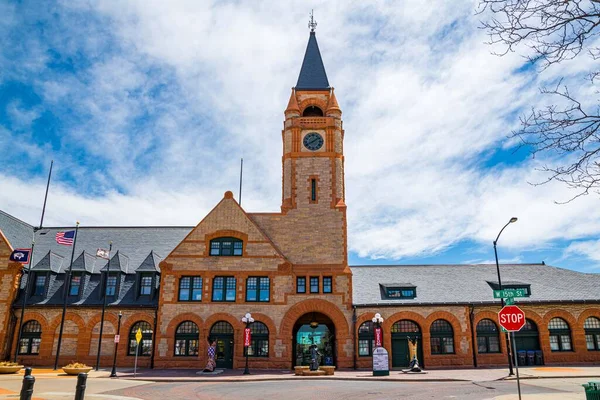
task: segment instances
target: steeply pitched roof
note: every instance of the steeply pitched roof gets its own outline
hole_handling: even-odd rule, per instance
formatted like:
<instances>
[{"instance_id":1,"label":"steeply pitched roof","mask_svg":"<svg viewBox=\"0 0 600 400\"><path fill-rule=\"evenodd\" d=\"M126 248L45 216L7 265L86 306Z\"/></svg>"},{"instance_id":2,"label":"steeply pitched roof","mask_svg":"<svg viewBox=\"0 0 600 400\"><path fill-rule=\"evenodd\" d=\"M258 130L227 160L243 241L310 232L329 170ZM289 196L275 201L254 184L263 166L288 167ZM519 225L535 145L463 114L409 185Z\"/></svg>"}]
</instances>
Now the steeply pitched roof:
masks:
<instances>
[{"instance_id":1,"label":"steeply pitched roof","mask_svg":"<svg viewBox=\"0 0 600 400\"><path fill-rule=\"evenodd\" d=\"M497 281L496 265L492 264L483 265L403 265L381 266L351 266L353 277L353 304L358 305L393 305L438 304L465 304L494 303L499 301L493 298L493 291L488 282ZM500 266L502 281L508 284L509 282L531 284L531 293L529 297L517 299L517 303L588 301L600 301L600 274L582 273L541 264L509 264ZM416 287L417 298L411 299L383 299L379 284L391 286L396 282L408 282Z\"/></svg>"},{"instance_id":2,"label":"steeply pitched roof","mask_svg":"<svg viewBox=\"0 0 600 400\"><path fill-rule=\"evenodd\" d=\"M299 77L295 89L298 90L328 90L330 86L327 77L319 49L316 38L315 32L310 32L309 39Z\"/></svg>"},{"instance_id":3,"label":"steeply pitched roof","mask_svg":"<svg viewBox=\"0 0 600 400\"><path fill-rule=\"evenodd\" d=\"M33 226L30 225L16 218L11 215L0 210L0 229L8 240L13 249L22 248L30 248L33 236Z\"/></svg>"}]
</instances>

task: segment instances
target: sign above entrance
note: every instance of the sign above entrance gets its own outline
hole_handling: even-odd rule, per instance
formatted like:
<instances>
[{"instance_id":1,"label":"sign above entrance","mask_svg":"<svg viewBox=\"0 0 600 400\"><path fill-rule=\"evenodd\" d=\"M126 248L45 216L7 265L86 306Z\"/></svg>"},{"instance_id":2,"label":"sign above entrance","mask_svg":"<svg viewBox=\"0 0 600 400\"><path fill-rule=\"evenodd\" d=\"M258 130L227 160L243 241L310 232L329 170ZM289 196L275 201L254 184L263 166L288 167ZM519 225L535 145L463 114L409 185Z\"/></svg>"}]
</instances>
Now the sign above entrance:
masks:
<instances>
[{"instance_id":1,"label":"sign above entrance","mask_svg":"<svg viewBox=\"0 0 600 400\"><path fill-rule=\"evenodd\" d=\"M525 317L525 313L518 307L513 305L509 305L502 308L498 313L498 320L501 327L510 332L518 331L524 326L526 321Z\"/></svg>"},{"instance_id":2,"label":"sign above entrance","mask_svg":"<svg viewBox=\"0 0 600 400\"><path fill-rule=\"evenodd\" d=\"M386 349L382 347L378 347L373 350L373 376L389 376L389 368L388 353Z\"/></svg>"}]
</instances>

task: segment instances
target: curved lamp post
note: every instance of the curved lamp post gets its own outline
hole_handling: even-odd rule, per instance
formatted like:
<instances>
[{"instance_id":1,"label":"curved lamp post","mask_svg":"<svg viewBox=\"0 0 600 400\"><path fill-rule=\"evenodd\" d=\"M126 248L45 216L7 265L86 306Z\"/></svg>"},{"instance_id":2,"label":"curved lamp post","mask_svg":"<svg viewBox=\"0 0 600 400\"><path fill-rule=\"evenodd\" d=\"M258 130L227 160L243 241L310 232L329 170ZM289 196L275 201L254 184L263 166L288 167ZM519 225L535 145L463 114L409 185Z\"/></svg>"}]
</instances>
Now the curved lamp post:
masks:
<instances>
[{"instance_id":1,"label":"curved lamp post","mask_svg":"<svg viewBox=\"0 0 600 400\"><path fill-rule=\"evenodd\" d=\"M497 237L493 242L497 270L498 282L499 290L503 290L499 266L498 256L497 249L497 243L501 234L504 230L509 224L517 222L518 218L513 216L503 227L500 231ZM513 364L512 359L510 355L510 347L508 333L505 333L507 352L509 368L509 375L514 375L513 370ZM504 307L504 300L501 296L501 306Z\"/></svg>"},{"instance_id":2,"label":"curved lamp post","mask_svg":"<svg viewBox=\"0 0 600 400\"><path fill-rule=\"evenodd\" d=\"M246 325L246 330L250 329L249 325L254 322L254 320L251 315L250 313L246 313L244 317L240 320ZM252 343L247 344L250 345L245 347L246 352L245 369L243 373L245 375L250 374L249 370L248 361L249 351L248 351L251 344ZM245 335L244 338L245 340Z\"/></svg>"},{"instance_id":3,"label":"curved lamp post","mask_svg":"<svg viewBox=\"0 0 600 400\"><path fill-rule=\"evenodd\" d=\"M384 320L379 313L376 313L374 317L373 316L372 321L375 327L375 329L380 329L380 325L384 322ZM379 347L377 344L377 340L375 340L375 346L378 347ZM376 333L374 329L374 331L374 336Z\"/></svg>"}]
</instances>

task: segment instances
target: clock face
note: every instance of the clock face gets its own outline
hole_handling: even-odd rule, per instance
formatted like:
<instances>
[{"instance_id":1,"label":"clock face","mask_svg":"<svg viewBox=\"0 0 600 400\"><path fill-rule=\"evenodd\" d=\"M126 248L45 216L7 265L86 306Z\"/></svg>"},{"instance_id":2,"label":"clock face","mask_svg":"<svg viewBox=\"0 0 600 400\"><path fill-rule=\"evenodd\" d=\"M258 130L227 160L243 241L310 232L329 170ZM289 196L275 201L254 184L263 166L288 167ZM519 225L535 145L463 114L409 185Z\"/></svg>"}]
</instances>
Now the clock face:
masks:
<instances>
[{"instance_id":1,"label":"clock face","mask_svg":"<svg viewBox=\"0 0 600 400\"><path fill-rule=\"evenodd\" d=\"M319 150L322 146L324 142L323 138L320 134L315 132L311 132L304 136L303 143L305 147L309 150L314 151Z\"/></svg>"}]
</instances>

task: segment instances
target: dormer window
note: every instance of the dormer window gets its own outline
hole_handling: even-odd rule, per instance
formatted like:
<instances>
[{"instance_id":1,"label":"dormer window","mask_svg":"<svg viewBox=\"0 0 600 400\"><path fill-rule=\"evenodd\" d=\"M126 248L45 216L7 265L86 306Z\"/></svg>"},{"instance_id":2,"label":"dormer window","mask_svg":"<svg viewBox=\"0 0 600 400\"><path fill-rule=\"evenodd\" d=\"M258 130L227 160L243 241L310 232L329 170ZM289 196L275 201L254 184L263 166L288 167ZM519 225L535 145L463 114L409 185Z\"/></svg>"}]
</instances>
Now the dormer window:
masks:
<instances>
[{"instance_id":1,"label":"dormer window","mask_svg":"<svg viewBox=\"0 0 600 400\"><path fill-rule=\"evenodd\" d=\"M117 281L117 276L112 275L107 277L106 284L106 296L114 296L116 295Z\"/></svg>"},{"instance_id":2,"label":"dormer window","mask_svg":"<svg viewBox=\"0 0 600 400\"><path fill-rule=\"evenodd\" d=\"M69 291L69 296L79 296L81 284L82 275L81 274L71 275L71 279Z\"/></svg>"},{"instance_id":3,"label":"dormer window","mask_svg":"<svg viewBox=\"0 0 600 400\"><path fill-rule=\"evenodd\" d=\"M383 299L414 299L416 296L416 286L409 284L380 284L380 287Z\"/></svg>"},{"instance_id":4,"label":"dormer window","mask_svg":"<svg viewBox=\"0 0 600 400\"><path fill-rule=\"evenodd\" d=\"M140 296L147 295L151 295L152 291L152 286L153 278L152 274L146 273L145 273L141 275L140 280L140 285L139 294Z\"/></svg>"},{"instance_id":5,"label":"dormer window","mask_svg":"<svg viewBox=\"0 0 600 400\"><path fill-rule=\"evenodd\" d=\"M45 294L47 275L45 274L36 274L35 281L34 293L32 294L35 296L44 296Z\"/></svg>"},{"instance_id":6,"label":"dormer window","mask_svg":"<svg viewBox=\"0 0 600 400\"><path fill-rule=\"evenodd\" d=\"M217 238L210 241L210 256L242 256L243 252L243 241L239 239L235 238L228 237L226 238Z\"/></svg>"}]
</instances>

